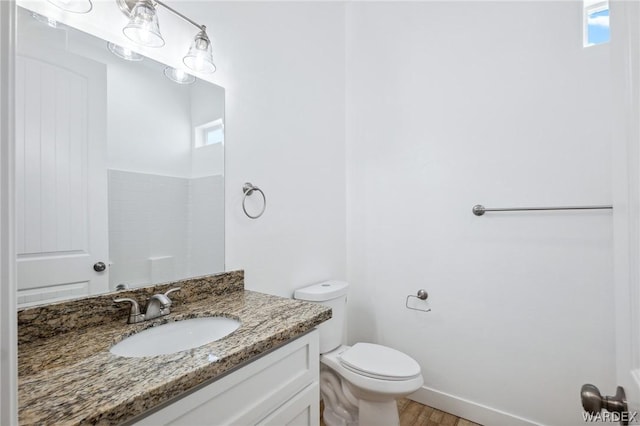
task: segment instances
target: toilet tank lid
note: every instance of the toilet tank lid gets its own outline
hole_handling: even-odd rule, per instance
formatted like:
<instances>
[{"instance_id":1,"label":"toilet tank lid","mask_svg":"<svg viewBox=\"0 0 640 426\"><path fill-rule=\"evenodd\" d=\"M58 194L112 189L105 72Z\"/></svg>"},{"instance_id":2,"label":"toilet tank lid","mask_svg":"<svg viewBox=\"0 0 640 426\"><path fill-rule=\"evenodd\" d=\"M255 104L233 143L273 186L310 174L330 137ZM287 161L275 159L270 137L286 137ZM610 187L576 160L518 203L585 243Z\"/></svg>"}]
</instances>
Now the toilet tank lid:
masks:
<instances>
[{"instance_id":1,"label":"toilet tank lid","mask_svg":"<svg viewBox=\"0 0 640 426\"><path fill-rule=\"evenodd\" d=\"M298 289L294 293L294 298L296 299L308 301L328 301L342 296L347 293L348 283L342 281L333 280L324 282Z\"/></svg>"}]
</instances>

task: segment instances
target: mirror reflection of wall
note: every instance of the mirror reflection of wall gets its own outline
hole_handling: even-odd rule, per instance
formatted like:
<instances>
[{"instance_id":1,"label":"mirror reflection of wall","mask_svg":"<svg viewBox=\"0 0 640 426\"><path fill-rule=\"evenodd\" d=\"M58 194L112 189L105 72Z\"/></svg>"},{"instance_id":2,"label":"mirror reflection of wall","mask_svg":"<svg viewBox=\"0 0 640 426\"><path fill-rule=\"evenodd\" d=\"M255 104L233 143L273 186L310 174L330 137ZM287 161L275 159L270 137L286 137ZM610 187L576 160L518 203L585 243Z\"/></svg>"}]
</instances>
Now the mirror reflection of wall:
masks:
<instances>
[{"instance_id":1,"label":"mirror reflection of wall","mask_svg":"<svg viewBox=\"0 0 640 426\"><path fill-rule=\"evenodd\" d=\"M65 26L52 28L34 19L26 9L19 9L18 24L17 119L18 137L16 196L18 200L18 299L21 306L104 292L123 284L134 287L224 271L224 88L197 79L192 85L178 84L167 79L163 72L164 66L147 58L139 62L126 61L110 53L105 41ZM108 265L104 272L93 270L98 261Z\"/></svg>"}]
</instances>

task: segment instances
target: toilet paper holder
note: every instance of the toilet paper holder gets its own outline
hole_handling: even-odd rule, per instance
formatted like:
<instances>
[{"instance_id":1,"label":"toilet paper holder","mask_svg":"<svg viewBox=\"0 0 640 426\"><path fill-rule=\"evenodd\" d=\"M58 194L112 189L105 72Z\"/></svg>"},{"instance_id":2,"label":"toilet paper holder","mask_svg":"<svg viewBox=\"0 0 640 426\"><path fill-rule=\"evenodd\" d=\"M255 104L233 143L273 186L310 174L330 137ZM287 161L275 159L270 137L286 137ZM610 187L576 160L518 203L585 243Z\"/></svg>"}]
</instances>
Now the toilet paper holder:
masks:
<instances>
[{"instance_id":1,"label":"toilet paper holder","mask_svg":"<svg viewBox=\"0 0 640 426\"><path fill-rule=\"evenodd\" d=\"M429 296L426 290L424 289L419 289L416 295L407 295L405 305L406 308L419 311L425 312L429 312L431 311L430 307L429 309L425 309L417 308L409 306L409 298L413 298L421 300L427 300Z\"/></svg>"}]
</instances>

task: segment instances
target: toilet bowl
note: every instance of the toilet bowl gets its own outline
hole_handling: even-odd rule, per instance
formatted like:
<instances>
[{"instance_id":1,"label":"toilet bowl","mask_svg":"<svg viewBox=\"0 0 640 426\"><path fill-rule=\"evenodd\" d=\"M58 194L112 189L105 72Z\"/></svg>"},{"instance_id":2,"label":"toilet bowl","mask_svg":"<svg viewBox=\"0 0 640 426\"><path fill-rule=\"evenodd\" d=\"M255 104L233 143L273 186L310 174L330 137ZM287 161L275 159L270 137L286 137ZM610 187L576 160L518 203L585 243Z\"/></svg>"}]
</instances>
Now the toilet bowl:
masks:
<instances>
[{"instance_id":1,"label":"toilet bowl","mask_svg":"<svg viewBox=\"0 0 640 426\"><path fill-rule=\"evenodd\" d=\"M296 290L294 298L330 306L332 310L332 319L319 326L321 358L320 389L325 406L323 416L326 426L339 426L374 425L394 426L399 424L396 400L414 392L422 386L423 380L419 364L409 356L397 350L381 345L369 343L357 343L352 346L342 345L342 343L348 283L337 281L330 281Z\"/></svg>"}]
</instances>

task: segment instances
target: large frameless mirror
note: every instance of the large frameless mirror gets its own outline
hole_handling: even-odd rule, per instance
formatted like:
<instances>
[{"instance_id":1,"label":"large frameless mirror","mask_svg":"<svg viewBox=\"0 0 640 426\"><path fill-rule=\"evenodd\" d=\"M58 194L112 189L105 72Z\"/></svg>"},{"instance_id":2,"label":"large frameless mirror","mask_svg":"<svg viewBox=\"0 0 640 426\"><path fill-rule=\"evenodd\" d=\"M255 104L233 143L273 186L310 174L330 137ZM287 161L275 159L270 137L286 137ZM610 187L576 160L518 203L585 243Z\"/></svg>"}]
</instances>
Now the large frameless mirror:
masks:
<instances>
[{"instance_id":1,"label":"large frameless mirror","mask_svg":"<svg viewBox=\"0 0 640 426\"><path fill-rule=\"evenodd\" d=\"M18 305L23 306L51 302L114 290L119 285L136 287L224 271L224 89L132 52L18 7L16 87L16 232L18 259Z\"/></svg>"}]
</instances>

